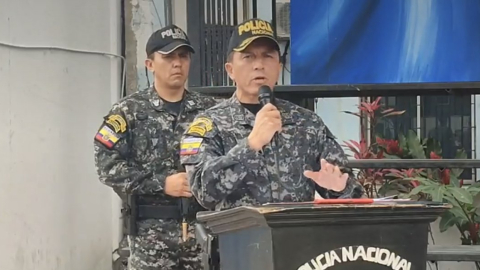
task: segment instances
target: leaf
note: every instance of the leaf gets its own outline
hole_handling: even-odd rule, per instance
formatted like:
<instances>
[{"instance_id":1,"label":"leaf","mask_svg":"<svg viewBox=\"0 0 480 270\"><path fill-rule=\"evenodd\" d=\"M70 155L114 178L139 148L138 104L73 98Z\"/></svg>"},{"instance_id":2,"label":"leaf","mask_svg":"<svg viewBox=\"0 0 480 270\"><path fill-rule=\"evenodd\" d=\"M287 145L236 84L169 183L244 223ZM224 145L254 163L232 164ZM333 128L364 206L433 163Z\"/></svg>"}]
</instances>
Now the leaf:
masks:
<instances>
[{"instance_id":1,"label":"leaf","mask_svg":"<svg viewBox=\"0 0 480 270\"><path fill-rule=\"evenodd\" d=\"M348 111L342 111L345 113L357 116L357 117L361 117L362 116L358 113L356 113Z\"/></svg>"},{"instance_id":2,"label":"leaf","mask_svg":"<svg viewBox=\"0 0 480 270\"><path fill-rule=\"evenodd\" d=\"M469 193L473 195L471 196L474 196L480 192L480 187L471 185L466 188Z\"/></svg>"},{"instance_id":3,"label":"leaf","mask_svg":"<svg viewBox=\"0 0 480 270\"><path fill-rule=\"evenodd\" d=\"M345 145L349 148L350 152L351 150L354 154L359 155L360 155L360 152L356 149L358 148L356 148L348 142L344 141Z\"/></svg>"},{"instance_id":4,"label":"leaf","mask_svg":"<svg viewBox=\"0 0 480 270\"><path fill-rule=\"evenodd\" d=\"M436 154L440 156L441 156L442 152L442 150L441 146L439 142L432 138L427 138L425 141L426 151L424 152L429 153L433 152Z\"/></svg>"},{"instance_id":5,"label":"leaf","mask_svg":"<svg viewBox=\"0 0 480 270\"><path fill-rule=\"evenodd\" d=\"M385 158L388 159L402 159L396 155L392 155L384 153Z\"/></svg>"},{"instance_id":6,"label":"leaf","mask_svg":"<svg viewBox=\"0 0 480 270\"><path fill-rule=\"evenodd\" d=\"M358 142L354 140L350 140L349 142L351 143L360 150L361 150L361 143L363 142Z\"/></svg>"},{"instance_id":7,"label":"leaf","mask_svg":"<svg viewBox=\"0 0 480 270\"><path fill-rule=\"evenodd\" d=\"M469 221L468 217L465 214L463 210L458 206L456 206L447 211L454 215L457 219L457 223L458 223L461 225Z\"/></svg>"},{"instance_id":8,"label":"leaf","mask_svg":"<svg viewBox=\"0 0 480 270\"><path fill-rule=\"evenodd\" d=\"M404 135L400 133L398 136L399 146L403 151L403 152L407 152L408 150L407 140L405 136Z\"/></svg>"},{"instance_id":9,"label":"leaf","mask_svg":"<svg viewBox=\"0 0 480 270\"><path fill-rule=\"evenodd\" d=\"M472 206L473 207L475 208L475 212L480 206L480 194L476 193L477 194L471 194L473 195L473 199Z\"/></svg>"},{"instance_id":10,"label":"leaf","mask_svg":"<svg viewBox=\"0 0 480 270\"><path fill-rule=\"evenodd\" d=\"M460 206L457 200L449 193L447 194L445 194L444 199L445 200L449 203L454 207L460 207Z\"/></svg>"},{"instance_id":11,"label":"leaf","mask_svg":"<svg viewBox=\"0 0 480 270\"><path fill-rule=\"evenodd\" d=\"M470 185L468 186L471 187L476 187L480 188L480 182L477 182L473 183Z\"/></svg>"},{"instance_id":12,"label":"leaf","mask_svg":"<svg viewBox=\"0 0 480 270\"><path fill-rule=\"evenodd\" d=\"M403 186L391 181L388 181L381 186L378 191L378 194L382 196L387 196L387 193L389 193L392 191L396 191L396 193L404 191L404 192L408 192Z\"/></svg>"},{"instance_id":13,"label":"leaf","mask_svg":"<svg viewBox=\"0 0 480 270\"><path fill-rule=\"evenodd\" d=\"M394 111L394 108L390 108L388 109L384 110L380 113L384 114Z\"/></svg>"},{"instance_id":14,"label":"leaf","mask_svg":"<svg viewBox=\"0 0 480 270\"><path fill-rule=\"evenodd\" d=\"M443 215L442 215L439 225L440 232L444 232L456 224L458 218L450 212L447 212Z\"/></svg>"},{"instance_id":15,"label":"leaf","mask_svg":"<svg viewBox=\"0 0 480 270\"><path fill-rule=\"evenodd\" d=\"M412 191L408 194L411 196L411 195L415 195L421 192L425 193L429 193L429 192L434 190L434 187L425 185L420 185L411 190Z\"/></svg>"},{"instance_id":16,"label":"leaf","mask_svg":"<svg viewBox=\"0 0 480 270\"><path fill-rule=\"evenodd\" d=\"M382 97L381 98L380 96L376 98L374 102L372 102L372 104L374 107L378 106L379 103Z\"/></svg>"},{"instance_id":17,"label":"leaf","mask_svg":"<svg viewBox=\"0 0 480 270\"><path fill-rule=\"evenodd\" d=\"M440 186L439 188L435 189L430 193L432 197L432 201L437 202L443 202L444 194L444 193L446 190L444 186Z\"/></svg>"},{"instance_id":18,"label":"leaf","mask_svg":"<svg viewBox=\"0 0 480 270\"><path fill-rule=\"evenodd\" d=\"M448 190L455 198L457 200L460 202L462 202L468 204L472 204L473 202L473 198L472 196L466 189L457 187L446 186Z\"/></svg>"},{"instance_id":19,"label":"leaf","mask_svg":"<svg viewBox=\"0 0 480 270\"><path fill-rule=\"evenodd\" d=\"M450 184L451 184L455 187L460 187L460 183L458 178L452 174L450 174Z\"/></svg>"},{"instance_id":20,"label":"leaf","mask_svg":"<svg viewBox=\"0 0 480 270\"><path fill-rule=\"evenodd\" d=\"M425 185L436 186L436 187L441 185L440 184L431 180L427 178L419 177L407 177L402 180L418 181Z\"/></svg>"},{"instance_id":21,"label":"leaf","mask_svg":"<svg viewBox=\"0 0 480 270\"><path fill-rule=\"evenodd\" d=\"M468 158L467 154L464 149L458 149L456 153L455 159L466 159Z\"/></svg>"},{"instance_id":22,"label":"leaf","mask_svg":"<svg viewBox=\"0 0 480 270\"><path fill-rule=\"evenodd\" d=\"M423 148L417 135L413 130L409 130L407 136L407 143L409 151L410 154L416 159L426 159L425 153Z\"/></svg>"},{"instance_id":23,"label":"leaf","mask_svg":"<svg viewBox=\"0 0 480 270\"><path fill-rule=\"evenodd\" d=\"M405 113L405 110L401 111L396 111L390 112L386 114L383 115L383 117L386 117L398 115L403 115L401 114Z\"/></svg>"},{"instance_id":24,"label":"leaf","mask_svg":"<svg viewBox=\"0 0 480 270\"><path fill-rule=\"evenodd\" d=\"M462 173L463 173L464 169L456 168L452 168L450 172L451 172L451 176L454 176L458 179Z\"/></svg>"}]
</instances>

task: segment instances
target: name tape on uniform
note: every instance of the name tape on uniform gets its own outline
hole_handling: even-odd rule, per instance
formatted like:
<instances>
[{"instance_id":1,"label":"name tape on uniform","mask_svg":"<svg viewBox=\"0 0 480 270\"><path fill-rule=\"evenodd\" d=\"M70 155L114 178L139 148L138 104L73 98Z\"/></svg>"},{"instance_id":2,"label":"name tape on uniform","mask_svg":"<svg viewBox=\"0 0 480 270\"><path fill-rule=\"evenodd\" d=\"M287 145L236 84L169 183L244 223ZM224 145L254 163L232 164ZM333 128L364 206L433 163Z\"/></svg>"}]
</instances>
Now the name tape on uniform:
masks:
<instances>
[{"instance_id":1,"label":"name tape on uniform","mask_svg":"<svg viewBox=\"0 0 480 270\"><path fill-rule=\"evenodd\" d=\"M386 266L394 270L411 270L411 262L389 250L384 248L358 246L341 247L334 250L328 251L313 258L308 262L300 266L297 270L325 270L337 264L349 262L362 261L369 262Z\"/></svg>"}]
</instances>

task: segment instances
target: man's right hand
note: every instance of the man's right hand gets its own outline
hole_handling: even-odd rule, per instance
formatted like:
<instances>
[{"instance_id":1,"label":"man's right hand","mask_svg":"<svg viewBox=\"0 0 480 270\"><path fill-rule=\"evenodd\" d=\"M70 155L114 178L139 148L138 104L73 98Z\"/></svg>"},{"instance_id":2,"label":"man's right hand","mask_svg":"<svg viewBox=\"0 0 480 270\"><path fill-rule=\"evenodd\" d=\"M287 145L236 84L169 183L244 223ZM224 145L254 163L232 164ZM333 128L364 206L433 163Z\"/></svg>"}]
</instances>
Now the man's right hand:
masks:
<instances>
[{"instance_id":1,"label":"man's right hand","mask_svg":"<svg viewBox=\"0 0 480 270\"><path fill-rule=\"evenodd\" d=\"M179 173L166 177L164 192L168 195L175 197L190 197L192 196L187 178L187 174L183 172Z\"/></svg>"},{"instance_id":2,"label":"man's right hand","mask_svg":"<svg viewBox=\"0 0 480 270\"><path fill-rule=\"evenodd\" d=\"M275 106L270 103L268 103L258 112L255 119L255 123L252 131L248 137L248 143L251 148L257 151L261 150L264 146L270 142L276 132L280 132L282 129L282 125L280 113Z\"/></svg>"}]
</instances>

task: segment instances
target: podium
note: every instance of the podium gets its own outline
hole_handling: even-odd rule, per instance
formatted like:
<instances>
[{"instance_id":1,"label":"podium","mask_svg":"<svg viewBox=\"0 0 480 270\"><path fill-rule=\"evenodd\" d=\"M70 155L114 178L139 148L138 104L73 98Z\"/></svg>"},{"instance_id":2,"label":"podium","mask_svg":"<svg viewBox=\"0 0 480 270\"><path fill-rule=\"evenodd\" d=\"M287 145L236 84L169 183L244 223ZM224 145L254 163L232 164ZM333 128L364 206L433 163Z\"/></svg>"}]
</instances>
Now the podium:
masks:
<instances>
[{"instance_id":1,"label":"podium","mask_svg":"<svg viewBox=\"0 0 480 270\"><path fill-rule=\"evenodd\" d=\"M212 234L218 237L221 270L353 270L384 270L388 269L401 270L425 270L428 240L428 226L443 212L449 209L450 205L438 203L409 201L403 202L382 201L365 204L342 204L296 203L274 204L255 207L242 207L216 212L202 212L197 214L198 221L204 224Z\"/></svg>"}]
</instances>

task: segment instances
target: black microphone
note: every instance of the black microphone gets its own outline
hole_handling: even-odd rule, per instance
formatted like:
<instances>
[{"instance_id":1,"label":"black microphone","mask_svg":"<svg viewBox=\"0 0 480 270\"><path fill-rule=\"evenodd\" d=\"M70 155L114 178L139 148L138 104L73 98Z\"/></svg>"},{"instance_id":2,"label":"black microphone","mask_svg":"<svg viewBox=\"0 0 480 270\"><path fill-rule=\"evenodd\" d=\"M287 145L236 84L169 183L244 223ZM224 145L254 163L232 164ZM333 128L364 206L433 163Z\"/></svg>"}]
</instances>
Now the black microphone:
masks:
<instances>
[{"instance_id":1,"label":"black microphone","mask_svg":"<svg viewBox=\"0 0 480 270\"><path fill-rule=\"evenodd\" d=\"M265 85L264 85L259 88L259 95L258 99L261 105L264 106L268 103L270 103L274 104L274 99L272 91L269 86Z\"/></svg>"},{"instance_id":2,"label":"black microphone","mask_svg":"<svg viewBox=\"0 0 480 270\"><path fill-rule=\"evenodd\" d=\"M258 98L259 102L262 106L262 107L269 103L275 104L274 97L274 96L270 87L266 85L262 85L259 89L259 94ZM277 174L279 174L279 166L277 148L279 144L278 143L278 135L276 131L272 139L271 143L272 151L274 155L275 164L276 166Z\"/></svg>"},{"instance_id":3,"label":"black microphone","mask_svg":"<svg viewBox=\"0 0 480 270\"><path fill-rule=\"evenodd\" d=\"M262 106L262 107L269 103L275 105L274 96L270 87L266 85L262 85L259 89L259 94L258 98L259 102ZM273 137L272 143L275 143L277 146L278 144L278 137L277 132L276 132Z\"/></svg>"}]
</instances>

